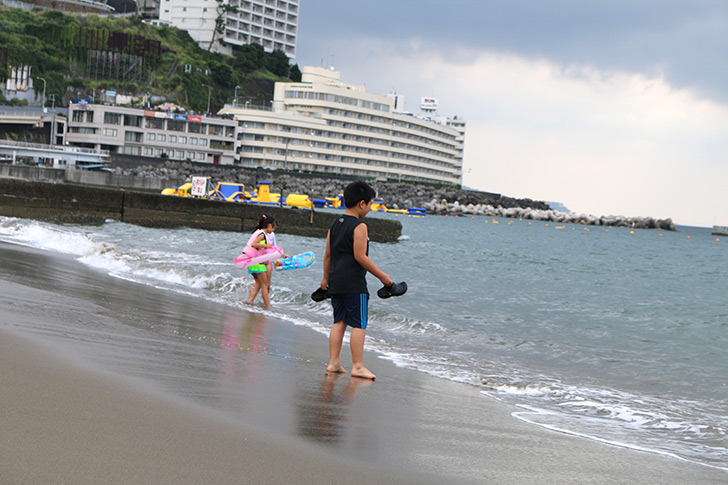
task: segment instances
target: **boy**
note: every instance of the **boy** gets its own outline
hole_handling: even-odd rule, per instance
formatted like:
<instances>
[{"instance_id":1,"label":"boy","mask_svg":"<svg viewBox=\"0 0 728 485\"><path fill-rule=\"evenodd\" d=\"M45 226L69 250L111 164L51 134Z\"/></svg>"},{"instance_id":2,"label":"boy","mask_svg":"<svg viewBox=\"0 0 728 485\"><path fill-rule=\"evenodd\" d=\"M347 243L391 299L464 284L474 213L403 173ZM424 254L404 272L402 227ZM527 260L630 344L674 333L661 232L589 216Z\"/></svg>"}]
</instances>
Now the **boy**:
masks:
<instances>
[{"instance_id":1,"label":"boy","mask_svg":"<svg viewBox=\"0 0 728 485\"><path fill-rule=\"evenodd\" d=\"M390 276L379 269L368 256L368 227L361 220L370 212L372 201L377 193L365 182L360 180L349 184L344 191L344 201L346 208L345 214L334 221L328 233L323 266L323 277L320 288L328 289L332 304L335 322L331 330L329 340L330 360L326 371L332 373L346 373L340 362L340 353L347 326L352 327L350 342L352 357L352 376L375 380L376 376L363 365L363 352L367 321L367 311L369 295L366 280L366 272L370 273L376 277L386 286L391 286L393 282Z\"/></svg>"}]
</instances>

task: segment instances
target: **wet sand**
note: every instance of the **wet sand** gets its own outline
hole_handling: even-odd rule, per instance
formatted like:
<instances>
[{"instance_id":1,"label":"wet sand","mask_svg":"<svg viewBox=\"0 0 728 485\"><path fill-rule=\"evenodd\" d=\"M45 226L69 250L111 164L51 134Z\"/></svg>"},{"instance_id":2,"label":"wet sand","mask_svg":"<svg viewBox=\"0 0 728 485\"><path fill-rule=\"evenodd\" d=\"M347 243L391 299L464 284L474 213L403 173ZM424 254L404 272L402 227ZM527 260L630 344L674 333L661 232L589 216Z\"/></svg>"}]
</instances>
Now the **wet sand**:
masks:
<instances>
[{"instance_id":1,"label":"wet sand","mask_svg":"<svg viewBox=\"0 0 728 485\"><path fill-rule=\"evenodd\" d=\"M368 353L365 362L379 377L375 383L345 376L326 376L327 344L325 335L273 318L111 278L66 257L0 243L0 484L39 483L446 483L643 483L676 484L727 483L727 472L653 454L620 448L538 428L511 417L516 409L480 395L479 388L438 379L403 369ZM169 338L154 341L160 360L133 361L147 354L125 350L120 342L131 341L130 347L140 347L149 332L145 321L165 325L173 308L185 309L172 317L177 329L206 324L227 327L211 361L196 361L193 355L166 363L170 353L180 352L179 331ZM128 335L78 336L70 328L103 320L113 329L134 323ZM193 376L213 376L213 383L174 373L176 365L198 362L213 369ZM229 334L243 335L250 330L249 353L240 352L240 341L225 345ZM114 346L105 347L103 339L114 339Z\"/></svg>"}]
</instances>

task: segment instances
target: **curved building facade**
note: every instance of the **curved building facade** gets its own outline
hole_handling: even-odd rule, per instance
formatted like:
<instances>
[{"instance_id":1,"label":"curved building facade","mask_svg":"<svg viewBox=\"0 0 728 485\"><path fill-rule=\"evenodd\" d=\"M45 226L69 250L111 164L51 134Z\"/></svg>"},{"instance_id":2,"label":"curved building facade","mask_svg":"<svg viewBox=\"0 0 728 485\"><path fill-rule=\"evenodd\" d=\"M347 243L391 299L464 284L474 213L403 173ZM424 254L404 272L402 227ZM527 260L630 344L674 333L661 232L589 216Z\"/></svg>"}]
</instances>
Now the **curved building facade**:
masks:
<instances>
[{"instance_id":1,"label":"curved building facade","mask_svg":"<svg viewBox=\"0 0 728 485\"><path fill-rule=\"evenodd\" d=\"M327 173L389 179L441 183L461 185L465 124L463 120L426 117L397 112L396 108L397 98L367 93L364 87L340 82L340 73L322 68L303 67L302 83L276 83L272 109L261 109L244 105L226 105L218 114L233 115L239 124L237 157L242 166Z\"/></svg>"}]
</instances>

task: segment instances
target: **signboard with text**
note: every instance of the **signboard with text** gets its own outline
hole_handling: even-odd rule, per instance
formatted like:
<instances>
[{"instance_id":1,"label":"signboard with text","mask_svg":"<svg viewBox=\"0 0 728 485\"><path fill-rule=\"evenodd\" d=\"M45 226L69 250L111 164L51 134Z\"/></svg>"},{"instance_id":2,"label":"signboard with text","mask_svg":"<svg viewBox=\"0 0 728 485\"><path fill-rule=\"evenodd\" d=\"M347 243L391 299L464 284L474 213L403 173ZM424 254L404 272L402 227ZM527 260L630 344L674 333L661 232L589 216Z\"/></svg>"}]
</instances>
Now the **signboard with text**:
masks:
<instances>
[{"instance_id":1,"label":"signboard with text","mask_svg":"<svg viewBox=\"0 0 728 485\"><path fill-rule=\"evenodd\" d=\"M208 191L208 187L207 187L209 178L205 177L193 177L192 182L191 195L194 196L205 197Z\"/></svg>"},{"instance_id":2,"label":"signboard with text","mask_svg":"<svg viewBox=\"0 0 728 485\"><path fill-rule=\"evenodd\" d=\"M438 108L438 100L437 98L429 97L422 97L421 99L420 108L423 110L437 110Z\"/></svg>"}]
</instances>

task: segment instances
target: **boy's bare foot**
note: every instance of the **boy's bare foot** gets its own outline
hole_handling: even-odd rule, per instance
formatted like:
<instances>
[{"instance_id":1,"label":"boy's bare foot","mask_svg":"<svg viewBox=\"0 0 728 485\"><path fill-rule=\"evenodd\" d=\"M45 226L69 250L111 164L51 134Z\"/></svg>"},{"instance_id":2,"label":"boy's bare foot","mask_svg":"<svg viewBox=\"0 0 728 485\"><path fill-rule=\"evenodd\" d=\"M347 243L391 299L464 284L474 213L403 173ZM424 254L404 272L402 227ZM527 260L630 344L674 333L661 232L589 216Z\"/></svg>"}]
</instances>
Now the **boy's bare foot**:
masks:
<instances>
[{"instance_id":1,"label":"boy's bare foot","mask_svg":"<svg viewBox=\"0 0 728 485\"><path fill-rule=\"evenodd\" d=\"M353 368L351 373L352 377L357 377L361 378L375 380L377 376L374 374L365 367L362 366L357 368Z\"/></svg>"},{"instance_id":2,"label":"boy's bare foot","mask_svg":"<svg viewBox=\"0 0 728 485\"><path fill-rule=\"evenodd\" d=\"M339 364L329 364L326 369L327 373L339 373L337 374L347 373L348 371Z\"/></svg>"}]
</instances>

